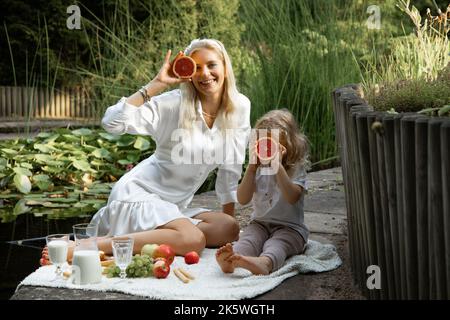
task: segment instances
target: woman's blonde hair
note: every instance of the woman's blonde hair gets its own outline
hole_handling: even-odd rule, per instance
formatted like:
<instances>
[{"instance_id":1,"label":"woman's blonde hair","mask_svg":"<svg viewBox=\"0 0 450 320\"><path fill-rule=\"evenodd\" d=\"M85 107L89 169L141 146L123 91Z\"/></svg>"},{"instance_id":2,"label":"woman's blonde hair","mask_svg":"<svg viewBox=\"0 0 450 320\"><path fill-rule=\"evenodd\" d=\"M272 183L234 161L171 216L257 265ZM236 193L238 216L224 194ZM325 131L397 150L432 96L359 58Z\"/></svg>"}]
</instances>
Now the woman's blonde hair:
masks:
<instances>
[{"instance_id":1,"label":"woman's blonde hair","mask_svg":"<svg viewBox=\"0 0 450 320\"><path fill-rule=\"evenodd\" d=\"M285 168L289 176L291 177L298 165L303 166L305 170L309 168L308 151L308 141L306 136L300 132L297 122L292 113L287 109L284 108L270 111L257 120L255 125L255 129L266 129L270 132L271 129L279 129L279 141L286 149L287 153L282 162L283 167Z\"/></svg>"},{"instance_id":2,"label":"woman's blonde hair","mask_svg":"<svg viewBox=\"0 0 450 320\"><path fill-rule=\"evenodd\" d=\"M184 52L185 55L191 55L196 51L203 48L214 50L221 58L224 65L224 71L225 75L224 84L224 88L221 105L218 112L217 119L223 123L222 129L233 128L235 123L234 114L237 104L238 106L239 93L236 87L236 82L229 56L224 46L220 41L213 39L196 39L191 42ZM179 128L191 129L193 124L197 119L195 105L198 99L197 92L194 86L191 82L187 82L180 84L181 98L182 100L179 121Z\"/></svg>"}]
</instances>

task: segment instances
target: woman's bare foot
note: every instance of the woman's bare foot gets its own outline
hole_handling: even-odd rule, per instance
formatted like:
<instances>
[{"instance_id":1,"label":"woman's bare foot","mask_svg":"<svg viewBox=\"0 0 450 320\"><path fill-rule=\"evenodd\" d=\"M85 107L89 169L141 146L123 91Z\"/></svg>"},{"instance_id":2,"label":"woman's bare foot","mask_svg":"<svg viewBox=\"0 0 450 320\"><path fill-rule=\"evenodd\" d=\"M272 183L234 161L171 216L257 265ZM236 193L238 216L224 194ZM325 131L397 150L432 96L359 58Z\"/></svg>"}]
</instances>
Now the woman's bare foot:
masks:
<instances>
[{"instance_id":1,"label":"woman's bare foot","mask_svg":"<svg viewBox=\"0 0 450 320\"><path fill-rule=\"evenodd\" d=\"M244 256L234 253L228 260L232 262L233 268L238 267L246 269L256 275L267 275L271 272L272 268L272 262L269 258L265 256L255 257Z\"/></svg>"},{"instance_id":2,"label":"woman's bare foot","mask_svg":"<svg viewBox=\"0 0 450 320\"><path fill-rule=\"evenodd\" d=\"M224 273L230 273L234 272L234 267L232 263L228 259L232 256L234 255L233 249L231 244L227 243L226 245L219 248L216 252L216 258L217 262L221 268Z\"/></svg>"}]
</instances>

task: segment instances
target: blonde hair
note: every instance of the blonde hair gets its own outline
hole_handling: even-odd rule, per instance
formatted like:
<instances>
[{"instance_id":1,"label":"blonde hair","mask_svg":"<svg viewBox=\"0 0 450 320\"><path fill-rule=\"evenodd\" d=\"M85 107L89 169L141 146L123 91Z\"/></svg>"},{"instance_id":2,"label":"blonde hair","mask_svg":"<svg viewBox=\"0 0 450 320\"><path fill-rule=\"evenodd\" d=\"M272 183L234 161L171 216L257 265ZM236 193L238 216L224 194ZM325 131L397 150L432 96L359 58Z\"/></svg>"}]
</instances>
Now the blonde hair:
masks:
<instances>
[{"instance_id":1,"label":"blonde hair","mask_svg":"<svg viewBox=\"0 0 450 320\"><path fill-rule=\"evenodd\" d=\"M224 46L220 41L213 39L196 39L191 42L184 52L185 55L192 55L194 52L203 48L214 50L221 58L224 65L225 78L224 81L224 88L221 105L218 112L217 120L220 120L223 124L222 129L233 128L235 124L234 114L239 100L239 93L236 87L236 82L229 56ZM181 107L179 121L179 128L191 129L193 124L197 119L195 105L198 99L197 92L194 86L191 82L188 82L180 84L181 98Z\"/></svg>"},{"instance_id":2,"label":"blonde hair","mask_svg":"<svg viewBox=\"0 0 450 320\"><path fill-rule=\"evenodd\" d=\"M286 149L287 153L282 162L283 167L285 168L289 176L293 175L298 165L304 166L305 170L309 168L308 151L308 141L306 136L302 133L300 131L296 120L292 114L288 109L282 108L284 109L279 109L270 111L257 120L255 125L255 129L266 129L269 131L272 129L277 129L280 131L279 138L280 142Z\"/></svg>"}]
</instances>

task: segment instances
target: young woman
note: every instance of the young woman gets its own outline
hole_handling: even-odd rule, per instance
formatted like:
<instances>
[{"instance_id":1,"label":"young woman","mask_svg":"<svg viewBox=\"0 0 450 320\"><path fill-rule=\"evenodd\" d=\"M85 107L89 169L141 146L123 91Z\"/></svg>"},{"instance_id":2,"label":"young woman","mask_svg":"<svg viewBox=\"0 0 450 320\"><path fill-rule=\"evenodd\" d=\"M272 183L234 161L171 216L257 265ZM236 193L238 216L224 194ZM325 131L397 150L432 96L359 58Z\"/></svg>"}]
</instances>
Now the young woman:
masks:
<instances>
[{"instance_id":1,"label":"young woman","mask_svg":"<svg viewBox=\"0 0 450 320\"><path fill-rule=\"evenodd\" d=\"M191 79L179 79L172 73L171 50L167 52L163 65L152 81L130 96L124 97L116 104L108 108L102 120L103 127L110 133L150 135L157 142L154 154L129 171L114 185L107 204L96 213L91 222L99 224L99 233L98 248L108 254L111 250L111 237L120 235L134 237L134 252L138 254L145 243L169 244L179 256L191 251L201 252L204 247L217 247L238 239L239 227L234 217L234 206L237 188L245 158L245 150L250 130L250 100L238 92L229 56L222 43L212 39L193 40L183 53L195 60L197 70ZM188 208L194 194L212 171L218 167L216 186L217 197L223 207L221 213L202 208ZM193 161L179 161L178 152L180 147L195 157L182 157ZM180 84L179 89L160 94L171 86ZM210 161L212 157L192 158L213 153L217 161ZM219 152L226 144L227 150Z\"/></svg>"}]
</instances>

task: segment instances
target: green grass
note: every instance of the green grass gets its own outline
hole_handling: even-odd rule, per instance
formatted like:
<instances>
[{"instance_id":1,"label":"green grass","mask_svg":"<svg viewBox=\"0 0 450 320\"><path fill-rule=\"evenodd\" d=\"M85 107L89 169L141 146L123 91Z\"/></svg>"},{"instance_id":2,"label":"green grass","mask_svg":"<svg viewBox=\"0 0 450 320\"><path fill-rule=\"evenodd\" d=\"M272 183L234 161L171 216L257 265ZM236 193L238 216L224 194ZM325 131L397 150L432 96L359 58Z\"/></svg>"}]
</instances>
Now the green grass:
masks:
<instances>
[{"instance_id":1,"label":"green grass","mask_svg":"<svg viewBox=\"0 0 450 320\"><path fill-rule=\"evenodd\" d=\"M287 108L296 116L303 131L308 137L311 144L311 160L316 169L335 163L337 152L335 140L335 129L331 98L331 93L334 88L348 83L359 82L359 67L353 57L353 52L360 56L366 52L365 45L361 40L365 41L369 35L361 38L359 32L363 26L366 16L348 1L304 1L282 0L278 1L262 0L249 0L241 2L241 18L247 23L244 38L247 47L253 54L254 67L249 70L242 80L243 91L247 94L252 102L252 123L266 112L274 108Z\"/></svg>"}]
</instances>

